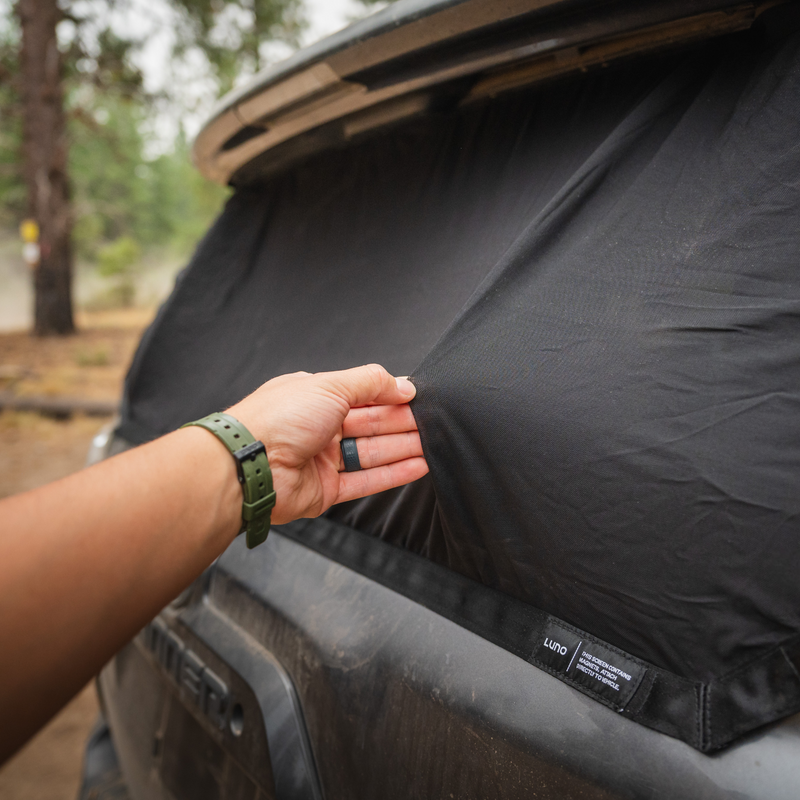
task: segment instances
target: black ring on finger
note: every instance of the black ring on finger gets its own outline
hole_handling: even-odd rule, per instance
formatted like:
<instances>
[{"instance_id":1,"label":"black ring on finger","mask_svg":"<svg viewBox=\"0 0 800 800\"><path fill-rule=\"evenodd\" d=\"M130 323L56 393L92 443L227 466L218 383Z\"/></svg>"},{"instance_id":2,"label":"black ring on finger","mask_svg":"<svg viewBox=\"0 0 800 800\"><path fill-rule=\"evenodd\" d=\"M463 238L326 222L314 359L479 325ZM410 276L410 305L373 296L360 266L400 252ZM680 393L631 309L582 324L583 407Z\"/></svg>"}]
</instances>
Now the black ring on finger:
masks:
<instances>
[{"instance_id":1,"label":"black ring on finger","mask_svg":"<svg viewBox=\"0 0 800 800\"><path fill-rule=\"evenodd\" d=\"M345 438L341 440L341 449L344 466L345 471L349 472L358 471L362 469L359 458L357 446L355 438Z\"/></svg>"}]
</instances>

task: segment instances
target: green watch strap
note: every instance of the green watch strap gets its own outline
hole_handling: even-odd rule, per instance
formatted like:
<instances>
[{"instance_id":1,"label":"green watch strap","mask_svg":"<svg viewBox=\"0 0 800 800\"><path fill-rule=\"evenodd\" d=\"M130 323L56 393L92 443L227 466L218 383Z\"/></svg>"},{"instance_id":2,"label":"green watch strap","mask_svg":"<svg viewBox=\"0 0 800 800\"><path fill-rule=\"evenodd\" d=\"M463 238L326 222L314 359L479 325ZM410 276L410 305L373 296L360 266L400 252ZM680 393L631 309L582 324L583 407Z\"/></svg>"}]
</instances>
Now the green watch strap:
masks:
<instances>
[{"instance_id":1,"label":"green watch strap","mask_svg":"<svg viewBox=\"0 0 800 800\"><path fill-rule=\"evenodd\" d=\"M229 414L217 413L186 424L181 427L198 426L204 428L217 437L230 451L236 461L238 477L243 489L242 519L244 524L241 532L246 532L246 546L250 549L266 541L271 522L271 511L276 501L271 472L265 448L262 442L256 440L243 424Z\"/></svg>"}]
</instances>

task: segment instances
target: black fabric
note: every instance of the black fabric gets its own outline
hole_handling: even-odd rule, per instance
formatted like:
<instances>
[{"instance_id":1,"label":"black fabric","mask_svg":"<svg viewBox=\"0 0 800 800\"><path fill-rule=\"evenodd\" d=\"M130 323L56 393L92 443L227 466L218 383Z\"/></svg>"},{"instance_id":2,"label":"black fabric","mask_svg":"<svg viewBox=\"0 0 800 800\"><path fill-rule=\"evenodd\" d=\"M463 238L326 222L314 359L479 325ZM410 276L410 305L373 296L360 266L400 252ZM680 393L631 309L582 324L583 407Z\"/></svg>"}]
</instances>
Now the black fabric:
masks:
<instances>
[{"instance_id":1,"label":"black fabric","mask_svg":"<svg viewBox=\"0 0 800 800\"><path fill-rule=\"evenodd\" d=\"M594 153L514 244L415 374L420 396L414 407L435 480L439 514L465 571L684 677L706 682L793 636L800 627L800 527L800 63L797 39L775 54L741 54L678 70L654 90Z\"/></svg>"},{"instance_id":2,"label":"black fabric","mask_svg":"<svg viewBox=\"0 0 800 800\"><path fill-rule=\"evenodd\" d=\"M506 594L477 583L406 550L389 545L331 519L303 520L273 529L273 534L284 535L402 594L538 667L632 720L683 741L704 752L717 751L743 734L800 710L800 636L787 647L772 650L723 679L709 685L687 680L646 662ZM581 654L592 659L597 671L579 665ZM554 652L553 643L565 645L563 653Z\"/></svg>"},{"instance_id":3,"label":"black fabric","mask_svg":"<svg viewBox=\"0 0 800 800\"><path fill-rule=\"evenodd\" d=\"M740 35L687 54L630 62L627 67L580 76L410 125L340 151L331 151L262 184L240 188L204 242L137 354L127 382L121 434L138 442L230 404L264 380L286 371L333 369L376 360L397 374L411 374L420 391L413 405L432 474L414 485L332 509L331 517L432 560L595 637L697 689L691 702L657 684L639 713L651 726L685 739L671 709L711 708L711 742L757 725L766 686L772 709L794 707L797 658L791 654L800 628L800 491L800 40L794 34L777 45ZM737 702L706 700L724 684ZM747 665L763 665L757 679Z\"/></svg>"},{"instance_id":4,"label":"black fabric","mask_svg":"<svg viewBox=\"0 0 800 800\"><path fill-rule=\"evenodd\" d=\"M316 371L378 361L396 374L407 375L420 363L476 288L526 226L668 68L658 63L640 71L564 83L532 96L523 95L461 115L435 117L388 136L317 158L266 184L242 188L229 201L224 212L207 235L139 349L128 375L121 434L138 443L233 403L269 377L301 369Z\"/></svg>"}]
</instances>

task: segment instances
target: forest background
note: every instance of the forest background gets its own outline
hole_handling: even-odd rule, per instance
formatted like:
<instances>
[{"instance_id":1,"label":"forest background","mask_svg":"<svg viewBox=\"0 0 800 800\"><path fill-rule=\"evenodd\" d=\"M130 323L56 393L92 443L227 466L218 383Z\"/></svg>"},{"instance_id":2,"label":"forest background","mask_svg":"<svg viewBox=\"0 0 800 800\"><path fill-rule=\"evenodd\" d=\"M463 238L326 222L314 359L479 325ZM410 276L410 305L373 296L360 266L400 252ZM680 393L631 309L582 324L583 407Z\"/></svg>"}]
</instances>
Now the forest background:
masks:
<instances>
[{"instance_id":1,"label":"forest background","mask_svg":"<svg viewBox=\"0 0 800 800\"><path fill-rule=\"evenodd\" d=\"M377 0L88 0L59 0L57 34L67 138L67 173L71 211L71 239L74 269L73 300L76 307L94 309L155 304L168 292L176 274L221 208L230 190L207 181L191 166L190 140L217 99L257 71L290 55L294 49L388 3ZM19 225L30 213L23 164L23 90L20 72L21 32L18 7L24 1L0 0L0 331L32 324L32 272L23 263Z\"/></svg>"},{"instance_id":2,"label":"forest background","mask_svg":"<svg viewBox=\"0 0 800 800\"><path fill-rule=\"evenodd\" d=\"M386 4L369 0L0 0L0 498L34 488L82 468L91 442L105 441L115 424L125 374L142 332L231 191L203 179L190 162L191 141L220 95L291 52ZM20 224L35 213L24 158L31 148L30 95L63 106L64 135L51 136L64 151L55 155L57 183L63 183L69 220L66 251L71 251L76 332L69 335L34 335L35 284L42 272L25 264ZM0 797L6 800L72 800L78 795L85 744L99 713L94 689L90 684L11 760L0 766ZM31 91L21 68L23 17L38 24L47 16L54 25L53 49L40 49L60 62L56 85ZM104 787L104 796L127 797L118 773ZM80 796L93 796L100 790L86 784ZM53 132L46 118L37 133Z\"/></svg>"}]
</instances>

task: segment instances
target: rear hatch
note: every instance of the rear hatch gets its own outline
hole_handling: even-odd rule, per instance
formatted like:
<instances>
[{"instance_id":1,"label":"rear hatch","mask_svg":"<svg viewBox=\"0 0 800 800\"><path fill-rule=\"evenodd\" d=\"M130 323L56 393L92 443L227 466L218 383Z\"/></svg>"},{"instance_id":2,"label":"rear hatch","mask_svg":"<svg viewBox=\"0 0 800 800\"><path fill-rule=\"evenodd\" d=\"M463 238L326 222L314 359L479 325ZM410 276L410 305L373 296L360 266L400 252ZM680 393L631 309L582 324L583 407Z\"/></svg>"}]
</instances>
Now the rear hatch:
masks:
<instances>
[{"instance_id":1,"label":"rear hatch","mask_svg":"<svg viewBox=\"0 0 800 800\"><path fill-rule=\"evenodd\" d=\"M248 553L240 540L105 669L99 683L126 778L134 798L159 797L791 797L800 783L800 631L797 564L797 337L790 332L797 296L797 127L800 63L796 5L703 3L400 3L276 67L222 102L194 146L199 169L237 189L140 346L130 373L115 446L140 443L235 401L275 374L343 368L374 360L418 383L414 407L432 474L406 488L334 508L325 518L275 528L265 546Z\"/></svg>"}]
</instances>

